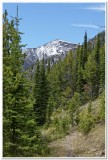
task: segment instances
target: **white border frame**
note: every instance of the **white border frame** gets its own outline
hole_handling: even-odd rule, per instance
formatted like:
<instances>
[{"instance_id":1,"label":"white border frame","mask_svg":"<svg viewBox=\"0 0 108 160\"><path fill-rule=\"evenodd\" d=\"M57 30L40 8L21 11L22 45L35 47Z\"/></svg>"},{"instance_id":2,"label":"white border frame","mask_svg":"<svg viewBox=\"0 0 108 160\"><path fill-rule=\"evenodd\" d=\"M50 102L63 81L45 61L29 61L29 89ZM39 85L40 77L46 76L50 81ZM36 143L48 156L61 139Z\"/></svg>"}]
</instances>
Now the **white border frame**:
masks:
<instances>
[{"instance_id":1,"label":"white border frame","mask_svg":"<svg viewBox=\"0 0 108 160\"><path fill-rule=\"evenodd\" d=\"M4 105L1 105L0 110L0 127L1 131L0 138L0 158L4 160L13 160L17 159L21 160L26 159L36 160L43 159L74 159L72 160L81 159L89 159L87 160L96 159L108 159L108 149L107 144L108 146L108 140L107 136L108 132L108 120L107 116L108 112L107 105L108 107L107 96L107 91L108 73L107 68L108 70L108 63L107 65L108 59L107 53L108 49L107 44L107 39L108 35L107 28L108 24L107 19L107 12L108 4L107 0L105 1L101 0L83 0L84 1L76 0L69 0L66 2L66 0L48 0L47 1L43 0L31 0L33 1L27 0L22 0L24 1L16 0L10 0L12 1L6 0L1 0L0 3L0 12L1 10L0 17L0 34L1 32L0 41L0 46L2 52L2 18L3 4L4 3L105 3L106 1L106 6L105 19L105 36L106 44L105 42L106 57L106 61L105 59L106 65L105 69L106 75L105 73L106 92L106 102L105 100L106 108L106 115L105 113L106 119L105 136L105 153L106 153L105 157L37 157L33 158L29 157L12 157L6 158L2 157L3 149L2 147L3 143L3 135L2 118L3 110L2 106ZM3 99L2 92L3 94L2 85L2 68L3 70L2 63L2 56L1 51L0 56L0 81L1 85L0 102L1 102L0 104L3 104Z\"/></svg>"}]
</instances>

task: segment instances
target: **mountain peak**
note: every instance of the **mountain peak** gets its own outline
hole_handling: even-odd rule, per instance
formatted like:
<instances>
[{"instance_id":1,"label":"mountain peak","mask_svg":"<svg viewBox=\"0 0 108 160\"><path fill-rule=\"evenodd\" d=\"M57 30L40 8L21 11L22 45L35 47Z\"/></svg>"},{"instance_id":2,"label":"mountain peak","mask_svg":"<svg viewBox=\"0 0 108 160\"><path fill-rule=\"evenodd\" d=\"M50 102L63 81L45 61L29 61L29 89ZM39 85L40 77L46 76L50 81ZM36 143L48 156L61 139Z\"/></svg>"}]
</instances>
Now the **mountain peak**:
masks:
<instances>
[{"instance_id":1,"label":"mountain peak","mask_svg":"<svg viewBox=\"0 0 108 160\"><path fill-rule=\"evenodd\" d=\"M70 44L74 44L78 45L76 43L68 42L64 40L58 39L54 39L56 40L53 40L43 45L46 45L50 43L66 43Z\"/></svg>"},{"instance_id":2,"label":"mountain peak","mask_svg":"<svg viewBox=\"0 0 108 160\"><path fill-rule=\"evenodd\" d=\"M59 39L55 39L55 40L49 42L43 45L36 48L28 48L24 51L26 54L25 62L24 63L24 67L27 68L28 68L36 63L37 59L41 60L43 57L44 55L44 59L52 58L52 57L54 58L54 62L58 60L59 58L63 59L66 55L69 50L74 50L76 49L78 44L76 44L64 41Z\"/></svg>"}]
</instances>

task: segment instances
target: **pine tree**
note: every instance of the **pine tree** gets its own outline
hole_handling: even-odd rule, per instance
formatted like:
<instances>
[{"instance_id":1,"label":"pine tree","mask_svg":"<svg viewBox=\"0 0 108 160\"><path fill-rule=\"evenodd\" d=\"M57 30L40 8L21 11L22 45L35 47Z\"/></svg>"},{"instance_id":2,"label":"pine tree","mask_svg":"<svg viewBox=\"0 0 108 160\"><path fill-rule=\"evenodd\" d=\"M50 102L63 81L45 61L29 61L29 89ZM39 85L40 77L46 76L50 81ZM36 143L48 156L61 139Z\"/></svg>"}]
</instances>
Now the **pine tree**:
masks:
<instances>
[{"instance_id":1,"label":"pine tree","mask_svg":"<svg viewBox=\"0 0 108 160\"><path fill-rule=\"evenodd\" d=\"M84 92L83 91L84 82L83 75L83 63L84 65L83 58L83 44L79 49L77 61L78 64L77 69L77 74L76 87L76 91L80 93Z\"/></svg>"},{"instance_id":2,"label":"pine tree","mask_svg":"<svg viewBox=\"0 0 108 160\"><path fill-rule=\"evenodd\" d=\"M85 65L84 75L85 75L86 72L86 74L85 79L88 84L89 84L91 88L91 92L92 98L96 98L98 96L100 91L102 92L103 88L104 90L105 78L105 53L104 46L101 47L100 38L100 34L98 34L96 40L96 44L94 48L93 50L92 48L92 53L89 55L87 63Z\"/></svg>"},{"instance_id":3,"label":"pine tree","mask_svg":"<svg viewBox=\"0 0 108 160\"><path fill-rule=\"evenodd\" d=\"M35 114L36 112L35 119L38 124L39 119L38 121L39 118L40 120L41 108L41 94L40 79L40 69L39 60L38 60L36 65L36 69L34 79L34 86L33 90L34 104L33 103L34 109Z\"/></svg>"},{"instance_id":4,"label":"pine tree","mask_svg":"<svg viewBox=\"0 0 108 160\"><path fill-rule=\"evenodd\" d=\"M95 91L97 86L96 77L96 64L94 56L94 54L93 52L90 56L89 54L88 60L85 66L85 70L83 71L83 75L84 79L88 82L87 83L90 87L90 97L91 99L95 97Z\"/></svg>"},{"instance_id":5,"label":"pine tree","mask_svg":"<svg viewBox=\"0 0 108 160\"><path fill-rule=\"evenodd\" d=\"M99 109L99 115L101 122L105 122L105 91L103 91L100 97L100 103L99 107L100 111Z\"/></svg>"},{"instance_id":6,"label":"pine tree","mask_svg":"<svg viewBox=\"0 0 108 160\"><path fill-rule=\"evenodd\" d=\"M9 25L10 25L7 18L8 14L6 10L5 11L3 15L3 65L4 63L8 65L9 62L10 64L9 59L9 54L10 56L9 48L10 50L9 40L10 36L9 38Z\"/></svg>"},{"instance_id":7,"label":"pine tree","mask_svg":"<svg viewBox=\"0 0 108 160\"><path fill-rule=\"evenodd\" d=\"M83 56L82 54L83 58L83 64L82 65L84 66L82 66L84 70L85 63L87 62L88 53L87 42L87 32L85 32L84 38L83 51Z\"/></svg>"},{"instance_id":8,"label":"pine tree","mask_svg":"<svg viewBox=\"0 0 108 160\"><path fill-rule=\"evenodd\" d=\"M84 109L81 113L80 111L79 118L79 130L85 134L88 134L90 131L95 125L94 116L93 118L92 110L92 106L91 101L88 107L89 108Z\"/></svg>"},{"instance_id":9,"label":"pine tree","mask_svg":"<svg viewBox=\"0 0 108 160\"><path fill-rule=\"evenodd\" d=\"M76 85L76 91L80 93L84 92L83 91L84 82L83 75L83 44L82 46L78 46L78 48L76 52L76 56L74 60L73 67L73 75L74 85ZM74 78L75 76L75 80Z\"/></svg>"},{"instance_id":10,"label":"pine tree","mask_svg":"<svg viewBox=\"0 0 108 160\"><path fill-rule=\"evenodd\" d=\"M49 97L46 111L46 126L50 126L49 125L51 121L51 119L50 118L54 108L54 102L53 97L50 93L50 97Z\"/></svg>"},{"instance_id":11,"label":"pine tree","mask_svg":"<svg viewBox=\"0 0 108 160\"><path fill-rule=\"evenodd\" d=\"M45 72L44 59L44 57L39 67L39 63L38 61L35 75L35 79L34 84L35 82L34 89L34 98L35 100L34 105L34 109L36 116L36 120L38 125L42 125L45 124L46 120L46 111L49 95L49 93L48 84Z\"/></svg>"},{"instance_id":12,"label":"pine tree","mask_svg":"<svg viewBox=\"0 0 108 160\"><path fill-rule=\"evenodd\" d=\"M71 90L71 95L75 94L74 93L74 86L73 73L73 68L74 56L72 50L70 50L67 57L67 64L66 62L67 68L67 77L68 77L67 81L67 85L70 86ZM66 71L65 70L65 72L66 72ZM66 87L65 86L65 88L66 88Z\"/></svg>"},{"instance_id":13,"label":"pine tree","mask_svg":"<svg viewBox=\"0 0 108 160\"><path fill-rule=\"evenodd\" d=\"M49 88L47 79L45 71L44 56L41 64L40 72L41 76L40 82L41 92L41 106L42 108L41 113L42 119L39 120L41 120L41 124L44 124L46 121L46 111L48 102L49 94Z\"/></svg>"},{"instance_id":14,"label":"pine tree","mask_svg":"<svg viewBox=\"0 0 108 160\"><path fill-rule=\"evenodd\" d=\"M44 144L39 131L38 131L36 123L34 122L33 107L32 101L33 101L31 90L31 84L28 79L27 79L22 67L23 65L22 45L20 44L21 40L20 33L15 27L15 23L14 21L8 22L7 16L7 12L5 12L3 17L3 156L11 157L30 156L35 156L41 154L42 156L43 148L43 144ZM37 149L40 148L40 150ZM38 139L40 138L41 140Z\"/></svg>"},{"instance_id":15,"label":"pine tree","mask_svg":"<svg viewBox=\"0 0 108 160\"><path fill-rule=\"evenodd\" d=\"M80 95L79 93L75 92L74 95L71 100L69 106L70 112L70 116L71 122L73 126L77 124L78 124L79 120L78 116L79 118L79 108L81 104Z\"/></svg>"},{"instance_id":16,"label":"pine tree","mask_svg":"<svg viewBox=\"0 0 108 160\"><path fill-rule=\"evenodd\" d=\"M26 106L30 104L30 99L28 99L29 95L27 95L27 92L25 97L25 92L28 91L27 84L23 75L21 72L22 68L22 62L23 58L21 53L20 38L19 34L14 27L14 22L12 19L11 23L5 23L8 22L7 17L7 12L5 12L4 14L3 31L4 29L3 42L3 61L4 71L3 69L4 77L3 86L4 112L4 123L3 127L4 135L4 156L15 156L18 154L19 148L21 144L21 136L23 131L25 119L24 115L26 111ZM5 40L8 39L8 41ZM7 127L8 124L8 129ZM8 73L9 71L9 75ZM27 101L26 99L27 97ZM6 133L7 131L7 135Z\"/></svg>"},{"instance_id":17,"label":"pine tree","mask_svg":"<svg viewBox=\"0 0 108 160\"><path fill-rule=\"evenodd\" d=\"M46 75L48 75L50 71L51 66L50 65L50 57L48 60L48 63L46 71Z\"/></svg>"},{"instance_id":18,"label":"pine tree","mask_svg":"<svg viewBox=\"0 0 108 160\"><path fill-rule=\"evenodd\" d=\"M78 45L76 52L74 56L73 66L72 70L73 76L73 86L74 90L73 88L74 92L77 90L77 85L78 73L78 69L79 55L80 49L80 45Z\"/></svg>"},{"instance_id":19,"label":"pine tree","mask_svg":"<svg viewBox=\"0 0 108 160\"><path fill-rule=\"evenodd\" d=\"M98 33L97 37L96 41L97 39L95 50L95 54L94 52L95 57L93 58L95 58L96 66L96 77L95 82L96 80L95 94L97 97L99 95L99 91L100 81L100 33L99 35Z\"/></svg>"},{"instance_id":20,"label":"pine tree","mask_svg":"<svg viewBox=\"0 0 108 160\"><path fill-rule=\"evenodd\" d=\"M104 90L105 84L105 44L102 48L101 46L100 55L100 86L101 90Z\"/></svg>"},{"instance_id":21,"label":"pine tree","mask_svg":"<svg viewBox=\"0 0 108 160\"><path fill-rule=\"evenodd\" d=\"M76 91L80 93L84 92L83 91L83 84L84 86L83 81L83 75L82 68L79 64L78 67L78 71L77 80L76 85L77 83Z\"/></svg>"}]
</instances>

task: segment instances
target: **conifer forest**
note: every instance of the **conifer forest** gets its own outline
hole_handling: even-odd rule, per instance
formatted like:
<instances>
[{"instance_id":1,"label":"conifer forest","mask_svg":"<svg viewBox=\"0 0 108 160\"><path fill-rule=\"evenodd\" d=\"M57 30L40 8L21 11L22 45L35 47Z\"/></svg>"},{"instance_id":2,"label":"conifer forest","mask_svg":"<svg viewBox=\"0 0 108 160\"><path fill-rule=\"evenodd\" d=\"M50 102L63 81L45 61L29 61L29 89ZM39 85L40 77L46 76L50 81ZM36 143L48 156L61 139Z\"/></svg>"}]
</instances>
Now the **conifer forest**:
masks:
<instances>
[{"instance_id":1,"label":"conifer forest","mask_svg":"<svg viewBox=\"0 0 108 160\"><path fill-rule=\"evenodd\" d=\"M51 63L51 58L45 59L44 54L42 60L37 60L33 66L27 69L24 69L24 60L26 55L21 52L26 45L22 43L21 35L24 34L19 30L20 22L17 17L11 20L8 19L8 13L6 10L3 15L3 157L82 157L96 157L105 156L105 142L104 135L97 135L105 130L105 31L99 32L92 40L88 40L87 32L85 32L82 44L78 44L75 50L69 50L65 57L63 59L59 59L53 66ZM64 146L64 150L62 151L62 147L58 146L62 143L66 143L66 136L68 139L69 135L71 143L71 137L76 136L80 136L76 140L72 140L72 144L73 148ZM84 144L87 141L83 138L88 138L91 136L89 144L90 145L96 141L97 148L88 146L88 147ZM80 142L83 139L83 143L81 142L83 150L81 150ZM86 151L87 148L90 151ZM31 75L31 70L33 71ZM100 144L101 139L102 143Z\"/></svg>"}]
</instances>

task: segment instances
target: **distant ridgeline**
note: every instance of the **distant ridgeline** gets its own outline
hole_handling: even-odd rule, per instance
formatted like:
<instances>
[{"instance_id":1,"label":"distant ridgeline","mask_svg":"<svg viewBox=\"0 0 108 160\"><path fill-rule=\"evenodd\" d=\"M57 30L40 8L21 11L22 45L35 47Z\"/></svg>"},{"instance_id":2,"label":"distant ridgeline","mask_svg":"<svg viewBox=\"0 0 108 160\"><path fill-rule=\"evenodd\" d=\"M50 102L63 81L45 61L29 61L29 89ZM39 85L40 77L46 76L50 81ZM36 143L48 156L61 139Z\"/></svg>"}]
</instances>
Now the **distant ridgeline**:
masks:
<instances>
[{"instance_id":1,"label":"distant ridgeline","mask_svg":"<svg viewBox=\"0 0 108 160\"><path fill-rule=\"evenodd\" d=\"M42 59L44 55L44 59L47 67L48 64L48 59L50 59L50 65L52 66L59 60L61 60L65 58L67 53L68 53L71 49L74 54L76 50L79 44L78 44L67 42L60 40L57 39L57 40L52 41L41 46L37 48L27 48L23 50L24 58L25 56L24 63L24 68L25 70L29 69L33 70L33 69L36 64L37 60L42 60ZM94 48L96 44L96 37L98 36L96 36L93 38L88 40L88 43L90 48ZM101 44L102 46L105 42L105 31L100 32L102 33L98 33L100 34L100 38Z\"/></svg>"},{"instance_id":2,"label":"distant ridgeline","mask_svg":"<svg viewBox=\"0 0 108 160\"><path fill-rule=\"evenodd\" d=\"M37 48L28 48L24 50L23 51L23 52L25 55L24 68L27 69L30 67L33 67L36 63L37 59L42 60L44 54L44 60L46 60L50 59L51 65L51 66L56 63L59 59L63 59L66 55L69 50L75 51L75 49L76 49L78 45L73 43L66 42L61 40L55 40L53 41L52 41L44 45Z\"/></svg>"}]
</instances>

